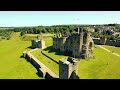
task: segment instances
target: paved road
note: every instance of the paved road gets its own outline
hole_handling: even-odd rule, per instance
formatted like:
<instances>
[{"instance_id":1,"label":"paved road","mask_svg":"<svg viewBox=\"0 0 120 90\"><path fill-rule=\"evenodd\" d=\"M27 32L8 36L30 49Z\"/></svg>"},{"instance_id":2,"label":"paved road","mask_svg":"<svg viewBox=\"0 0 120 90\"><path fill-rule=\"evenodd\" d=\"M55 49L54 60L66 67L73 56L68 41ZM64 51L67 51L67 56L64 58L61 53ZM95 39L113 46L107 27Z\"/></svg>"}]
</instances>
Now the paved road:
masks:
<instances>
[{"instance_id":1,"label":"paved road","mask_svg":"<svg viewBox=\"0 0 120 90\"><path fill-rule=\"evenodd\" d=\"M111 51L105 48L100 45L96 45L105 50L106 50L106 51L111 53L119 57L120 57L120 55L116 53L114 53Z\"/></svg>"}]
</instances>

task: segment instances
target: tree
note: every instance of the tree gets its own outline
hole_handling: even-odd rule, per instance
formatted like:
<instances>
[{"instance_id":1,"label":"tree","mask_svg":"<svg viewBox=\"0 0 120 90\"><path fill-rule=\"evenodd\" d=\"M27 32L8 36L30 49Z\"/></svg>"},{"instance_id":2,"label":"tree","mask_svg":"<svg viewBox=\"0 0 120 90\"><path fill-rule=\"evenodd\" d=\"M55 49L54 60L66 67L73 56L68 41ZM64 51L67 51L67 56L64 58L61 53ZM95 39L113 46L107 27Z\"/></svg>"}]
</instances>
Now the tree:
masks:
<instances>
[{"instance_id":1,"label":"tree","mask_svg":"<svg viewBox=\"0 0 120 90\"><path fill-rule=\"evenodd\" d=\"M21 36L25 35L25 31L23 31L20 33L20 37Z\"/></svg>"}]
</instances>

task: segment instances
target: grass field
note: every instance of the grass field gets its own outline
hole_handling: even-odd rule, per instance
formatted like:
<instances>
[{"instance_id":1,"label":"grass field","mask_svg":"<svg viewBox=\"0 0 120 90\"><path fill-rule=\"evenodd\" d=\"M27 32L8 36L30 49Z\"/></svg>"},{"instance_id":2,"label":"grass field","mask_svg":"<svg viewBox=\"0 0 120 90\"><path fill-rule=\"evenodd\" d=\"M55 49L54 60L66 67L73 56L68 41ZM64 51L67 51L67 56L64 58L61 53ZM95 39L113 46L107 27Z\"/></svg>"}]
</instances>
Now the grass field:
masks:
<instances>
[{"instance_id":1,"label":"grass field","mask_svg":"<svg viewBox=\"0 0 120 90\"><path fill-rule=\"evenodd\" d=\"M21 41L19 37L19 34L21 33L18 33L14 34L12 38L10 40L6 40L0 41L0 78L3 79L40 79L36 73L37 73L37 70L28 62L23 58L20 58L20 55L21 57L23 51L27 49L26 48L30 46L31 44L31 42L27 41Z\"/></svg>"},{"instance_id":2,"label":"grass field","mask_svg":"<svg viewBox=\"0 0 120 90\"><path fill-rule=\"evenodd\" d=\"M59 65L54 62L48 58L43 55L42 56L41 50L35 50L37 51L33 51L32 54L43 63L50 69L55 73L58 75L59 73Z\"/></svg>"},{"instance_id":3,"label":"grass field","mask_svg":"<svg viewBox=\"0 0 120 90\"><path fill-rule=\"evenodd\" d=\"M79 75L81 78L96 79L115 79L120 78L120 70L119 72L120 64L120 58L115 56L115 55L112 54L98 47L94 48L94 54L92 54L96 57L94 59L82 60L79 62L79 69L78 73L79 71Z\"/></svg>"},{"instance_id":4,"label":"grass field","mask_svg":"<svg viewBox=\"0 0 120 90\"><path fill-rule=\"evenodd\" d=\"M26 48L30 46L31 46L31 42L26 40L21 40L19 36L19 33L17 33L13 35L13 36L10 40L6 40L0 41L0 78L14 78L25 79L29 78L34 79L42 79L36 75L37 71L29 62L27 62L24 58L20 58L20 55L21 57L23 51L27 49L28 50L30 50L30 48ZM82 79L120 79L120 70L119 72L120 64L120 57L117 57L111 53L108 52L104 50L97 46L94 49L94 51L93 56L96 58L90 59L84 59L86 60L81 59L79 63L78 72L79 77ZM53 71L57 74L59 73L59 68L58 64L57 64L41 54L40 51L42 50L38 50L31 53ZM45 42L47 47L47 49L43 50L44 53L53 58L57 61L62 58L67 57L59 53L57 52L59 51L55 51L51 48L52 44L52 38L45 38ZM109 46L104 46L104 47L117 53L120 54L120 52L119 47ZM27 36L26 38L28 38Z\"/></svg>"},{"instance_id":5,"label":"grass field","mask_svg":"<svg viewBox=\"0 0 120 90\"><path fill-rule=\"evenodd\" d=\"M119 54L120 56L120 47L116 47L112 46L102 45L104 47L107 49L108 49L114 52L115 53Z\"/></svg>"},{"instance_id":6,"label":"grass field","mask_svg":"<svg viewBox=\"0 0 120 90\"><path fill-rule=\"evenodd\" d=\"M54 62L48 58L43 55L42 56L41 50L35 50L37 51L33 51L32 54L43 63L55 73L58 74L59 72L59 65ZM45 42L46 47L48 47L52 45L52 38L47 38L46 37ZM51 56L55 56L55 57L57 56L53 55ZM44 49L43 52L45 51Z\"/></svg>"}]
</instances>

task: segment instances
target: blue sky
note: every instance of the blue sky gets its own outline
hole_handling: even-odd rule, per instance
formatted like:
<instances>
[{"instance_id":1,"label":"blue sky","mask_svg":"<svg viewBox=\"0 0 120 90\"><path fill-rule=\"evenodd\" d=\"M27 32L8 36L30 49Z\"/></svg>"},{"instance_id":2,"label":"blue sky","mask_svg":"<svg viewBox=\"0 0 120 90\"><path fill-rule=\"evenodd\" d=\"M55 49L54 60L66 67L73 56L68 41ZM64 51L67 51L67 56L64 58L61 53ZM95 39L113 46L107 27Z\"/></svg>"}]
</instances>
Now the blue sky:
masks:
<instances>
[{"instance_id":1,"label":"blue sky","mask_svg":"<svg viewBox=\"0 0 120 90\"><path fill-rule=\"evenodd\" d=\"M103 24L116 23L120 23L120 11L0 11L0 27L9 27L13 26L11 27L18 26L37 26L42 25L44 26L49 25L53 25L70 24Z\"/></svg>"}]
</instances>

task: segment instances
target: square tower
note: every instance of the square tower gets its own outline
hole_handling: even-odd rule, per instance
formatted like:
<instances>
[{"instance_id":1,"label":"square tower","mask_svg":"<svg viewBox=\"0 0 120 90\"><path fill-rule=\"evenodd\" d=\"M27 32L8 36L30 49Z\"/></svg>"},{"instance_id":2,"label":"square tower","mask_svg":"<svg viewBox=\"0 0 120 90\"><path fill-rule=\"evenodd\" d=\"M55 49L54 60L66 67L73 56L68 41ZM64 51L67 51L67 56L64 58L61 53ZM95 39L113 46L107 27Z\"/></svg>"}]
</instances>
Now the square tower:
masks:
<instances>
[{"instance_id":1,"label":"square tower","mask_svg":"<svg viewBox=\"0 0 120 90\"><path fill-rule=\"evenodd\" d=\"M44 49L45 47L45 41L43 40L39 40L38 43L38 48Z\"/></svg>"},{"instance_id":2,"label":"square tower","mask_svg":"<svg viewBox=\"0 0 120 90\"><path fill-rule=\"evenodd\" d=\"M59 61L59 78L62 79L79 79L78 75L77 77L78 71L78 61L75 61L73 58L69 57L68 58L64 58Z\"/></svg>"}]
</instances>

